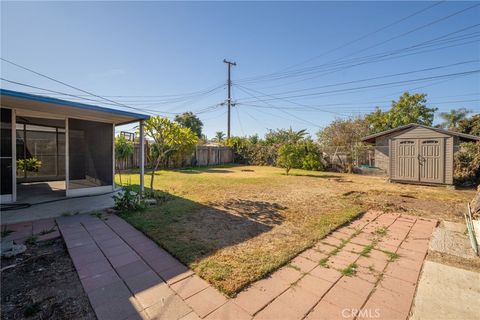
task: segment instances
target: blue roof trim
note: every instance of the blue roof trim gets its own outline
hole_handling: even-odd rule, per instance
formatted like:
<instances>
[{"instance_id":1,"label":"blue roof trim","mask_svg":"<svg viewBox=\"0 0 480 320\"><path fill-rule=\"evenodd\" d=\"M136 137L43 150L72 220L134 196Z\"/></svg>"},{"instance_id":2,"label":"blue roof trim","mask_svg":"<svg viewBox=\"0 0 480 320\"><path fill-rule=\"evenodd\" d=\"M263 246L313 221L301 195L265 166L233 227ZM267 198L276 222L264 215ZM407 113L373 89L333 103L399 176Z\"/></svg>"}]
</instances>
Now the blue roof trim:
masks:
<instances>
[{"instance_id":1,"label":"blue roof trim","mask_svg":"<svg viewBox=\"0 0 480 320\"><path fill-rule=\"evenodd\" d=\"M112 114L134 118L138 120L145 120L151 117L148 115L113 109L71 101L55 98L44 96L35 95L22 92L5 89L0 88L0 96L7 96L25 99L38 102L57 104L69 107L73 107L88 110L95 111Z\"/></svg>"}]
</instances>

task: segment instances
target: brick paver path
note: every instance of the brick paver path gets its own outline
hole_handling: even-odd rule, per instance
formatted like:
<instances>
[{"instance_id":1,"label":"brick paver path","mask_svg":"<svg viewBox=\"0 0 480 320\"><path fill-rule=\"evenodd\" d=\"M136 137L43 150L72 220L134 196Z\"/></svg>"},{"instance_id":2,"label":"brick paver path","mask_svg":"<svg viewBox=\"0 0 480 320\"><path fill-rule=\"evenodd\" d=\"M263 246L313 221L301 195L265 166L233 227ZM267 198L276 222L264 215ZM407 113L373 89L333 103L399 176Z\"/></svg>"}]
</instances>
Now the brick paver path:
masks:
<instances>
[{"instance_id":1,"label":"brick paver path","mask_svg":"<svg viewBox=\"0 0 480 320\"><path fill-rule=\"evenodd\" d=\"M87 215L59 218L57 222L85 290L99 319L235 319L310 319L406 319L409 313L419 275L428 247L429 238L436 222L398 214L386 214L370 211L358 220L339 229L293 259L289 265L283 267L266 278L255 283L232 299L227 298L126 222L112 214L103 219Z\"/></svg>"},{"instance_id":2,"label":"brick paver path","mask_svg":"<svg viewBox=\"0 0 480 320\"><path fill-rule=\"evenodd\" d=\"M405 215L369 211L360 219L337 230L322 240L314 247L305 251L292 260L290 264L275 272L268 278L257 282L239 294L232 302L244 309L255 319L306 319L310 320L365 319L404 319L408 317L422 265L428 249L428 242L436 221L420 219Z\"/></svg>"},{"instance_id":3,"label":"brick paver path","mask_svg":"<svg viewBox=\"0 0 480 320\"><path fill-rule=\"evenodd\" d=\"M17 244L23 244L26 240L37 241L45 241L54 239L60 237L60 234L53 218L51 219L45 219L33 221L16 223L14 224L0 225L2 233L1 241L6 241L13 240Z\"/></svg>"}]
</instances>

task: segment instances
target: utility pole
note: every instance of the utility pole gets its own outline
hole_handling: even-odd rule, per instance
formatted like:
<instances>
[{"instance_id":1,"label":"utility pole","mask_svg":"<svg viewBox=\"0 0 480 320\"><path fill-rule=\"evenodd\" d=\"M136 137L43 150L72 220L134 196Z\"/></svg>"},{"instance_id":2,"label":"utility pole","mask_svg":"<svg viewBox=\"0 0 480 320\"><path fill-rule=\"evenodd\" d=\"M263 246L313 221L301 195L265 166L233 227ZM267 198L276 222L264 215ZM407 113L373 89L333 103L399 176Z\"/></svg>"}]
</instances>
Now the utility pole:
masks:
<instances>
[{"instance_id":1,"label":"utility pole","mask_svg":"<svg viewBox=\"0 0 480 320\"><path fill-rule=\"evenodd\" d=\"M231 134L231 107L232 103L231 102L231 86L232 82L231 81L231 65L236 66L236 62L228 61L225 59L222 61L228 65L228 81L227 83L228 87L228 91L227 104L228 108L227 131L227 139L229 139Z\"/></svg>"}]
</instances>

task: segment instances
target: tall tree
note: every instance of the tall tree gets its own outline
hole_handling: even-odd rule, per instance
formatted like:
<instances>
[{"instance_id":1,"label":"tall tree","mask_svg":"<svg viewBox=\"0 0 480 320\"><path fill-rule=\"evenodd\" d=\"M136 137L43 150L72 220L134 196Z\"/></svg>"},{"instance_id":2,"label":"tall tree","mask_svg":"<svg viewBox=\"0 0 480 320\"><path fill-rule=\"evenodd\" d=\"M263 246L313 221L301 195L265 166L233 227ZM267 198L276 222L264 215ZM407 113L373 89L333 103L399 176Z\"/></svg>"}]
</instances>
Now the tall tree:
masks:
<instances>
[{"instance_id":1,"label":"tall tree","mask_svg":"<svg viewBox=\"0 0 480 320\"><path fill-rule=\"evenodd\" d=\"M296 143L305 138L308 134L306 129L295 131L291 127L288 129L283 129L269 130L265 135L265 141L267 145L282 145L288 143Z\"/></svg>"},{"instance_id":2,"label":"tall tree","mask_svg":"<svg viewBox=\"0 0 480 320\"><path fill-rule=\"evenodd\" d=\"M150 189L153 193L153 188L155 173L161 163L162 163L170 156L180 153L185 153L194 148L198 141L197 136L188 128L182 127L176 123L169 120L169 119L158 116L155 116L145 121L145 135L153 140L153 143L150 150L150 160L152 167L150 186Z\"/></svg>"},{"instance_id":3,"label":"tall tree","mask_svg":"<svg viewBox=\"0 0 480 320\"><path fill-rule=\"evenodd\" d=\"M387 111L382 111L378 106L375 111L367 115L366 118L372 133L375 133L395 128L399 126L415 123L430 126L432 125L435 111L438 109L434 107L430 108L426 106L426 94L422 94L418 93L412 94L405 92L399 99L398 101L392 101L391 108Z\"/></svg>"},{"instance_id":4,"label":"tall tree","mask_svg":"<svg viewBox=\"0 0 480 320\"><path fill-rule=\"evenodd\" d=\"M202 138L202 134L203 122L192 112L185 112L183 113L175 116L174 121L178 123L181 127L189 128L198 138Z\"/></svg>"},{"instance_id":5,"label":"tall tree","mask_svg":"<svg viewBox=\"0 0 480 320\"><path fill-rule=\"evenodd\" d=\"M218 142L221 142L225 140L225 133L223 131L219 131L215 133L215 137L211 140Z\"/></svg>"},{"instance_id":6,"label":"tall tree","mask_svg":"<svg viewBox=\"0 0 480 320\"><path fill-rule=\"evenodd\" d=\"M454 130L458 127L458 123L464 119L468 118L467 117L472 111L469 110L465 108L461 108L459 109L453 109L448 112L440 112L440 117L445 121L440 125L444 128L446 128L450 130Z\"/></svg>"},{"instance_id":7,"label":"tall tree","mask_svg":"<svg viewBox=\"0 0 480 320\"><path fill-rule=\"evenodd\" d=\"M467 118L468 114L469 114L473 111L471 111L465 108L461 108L457 109L453 109L448 112L442 112L438 115L445 121L440 125L445 128L452 130L456 129L458 126L459 122Z\"/></svg>"},{"instance_id":8,"label":"tall tree","mask_svg":"<svg viewBox=\"0 0 480 320\"><path fill-rule=\"evenodd\" d=\"M456 128L456 131L463 133L480 136L480 114L476 114L468 118L459 121L458 128Z\"/></svg>"},{"instance_id":9,"label":"tall tree","mask_svg":"<svg viewBox=\"0 0 480 320\"><path fill-rule=\"evenodd\" d=\"M346 163L343 163L343 169L347 172L352 172L355 163L356 155L362 151L366 150L366 146L362 143L361 138L369 134L368 124L362 117L354 117L356 118L344 119L337 119L332 122L326 127L317 133L318 141L321 146L331 154L337 154L341 151L346 153Z\"/></svg>"}]
</instances>

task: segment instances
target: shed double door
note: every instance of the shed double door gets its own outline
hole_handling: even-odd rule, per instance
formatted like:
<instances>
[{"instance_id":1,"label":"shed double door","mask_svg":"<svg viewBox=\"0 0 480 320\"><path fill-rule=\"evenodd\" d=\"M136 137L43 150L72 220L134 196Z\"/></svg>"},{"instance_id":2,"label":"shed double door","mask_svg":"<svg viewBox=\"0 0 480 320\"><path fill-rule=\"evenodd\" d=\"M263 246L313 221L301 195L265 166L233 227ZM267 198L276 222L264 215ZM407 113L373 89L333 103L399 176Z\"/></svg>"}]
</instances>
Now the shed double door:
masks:
<instances>
[{"instance_id":1,"label":"shed double door","mask_svg":"<svg viewBox=\"0 0 480 320\"><path fill-rule=\"evenodd\" d=\"M394 163L397 180L412 181L417 181L431 183L444 183L444 164L445 160L444 151L445 140L441 138L435 138L433 139L401 139L395 140L396 149Z\"/></svg>"}]
</instances>

